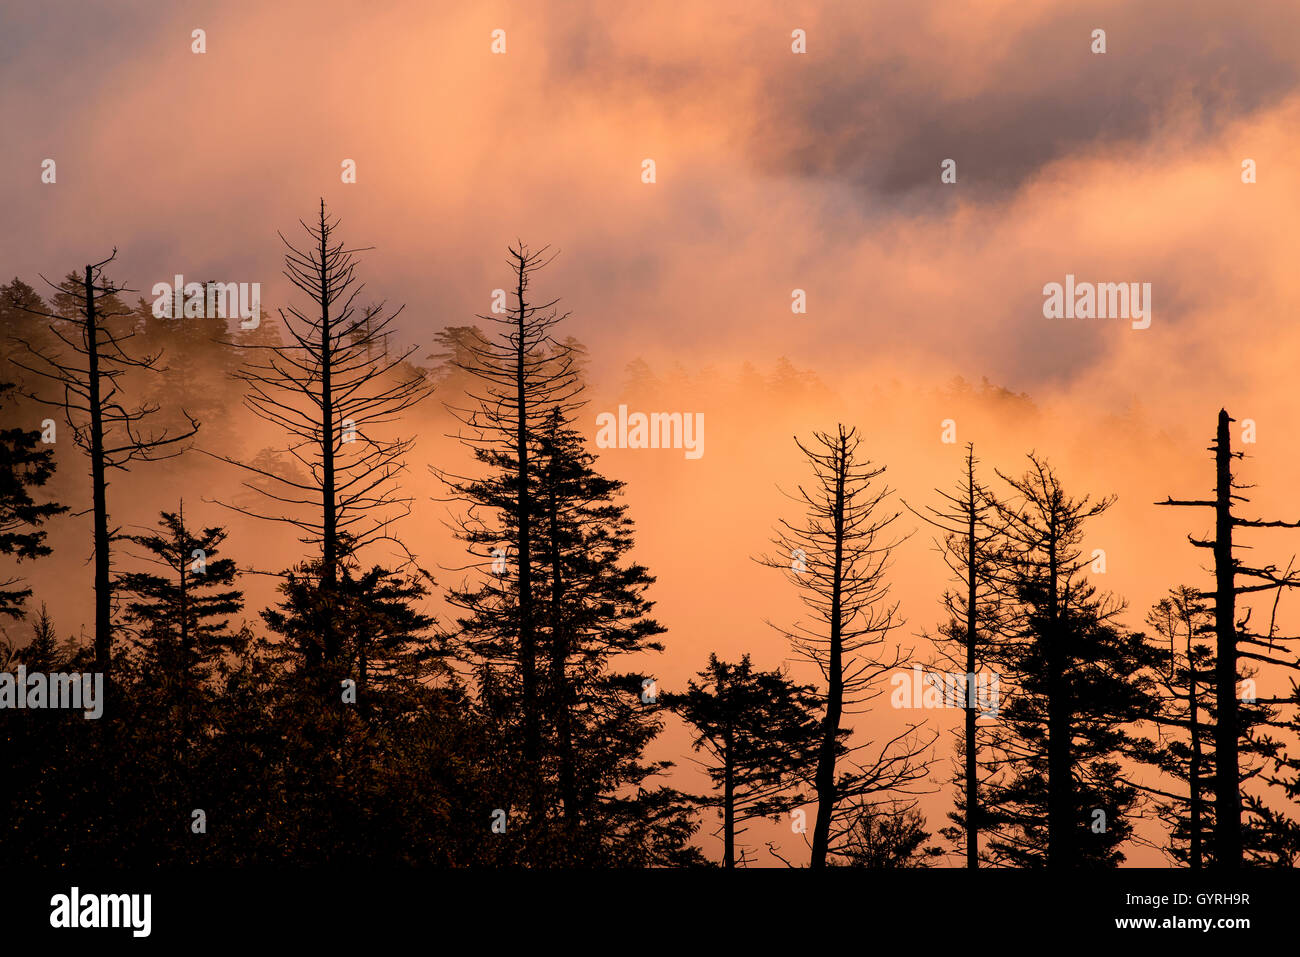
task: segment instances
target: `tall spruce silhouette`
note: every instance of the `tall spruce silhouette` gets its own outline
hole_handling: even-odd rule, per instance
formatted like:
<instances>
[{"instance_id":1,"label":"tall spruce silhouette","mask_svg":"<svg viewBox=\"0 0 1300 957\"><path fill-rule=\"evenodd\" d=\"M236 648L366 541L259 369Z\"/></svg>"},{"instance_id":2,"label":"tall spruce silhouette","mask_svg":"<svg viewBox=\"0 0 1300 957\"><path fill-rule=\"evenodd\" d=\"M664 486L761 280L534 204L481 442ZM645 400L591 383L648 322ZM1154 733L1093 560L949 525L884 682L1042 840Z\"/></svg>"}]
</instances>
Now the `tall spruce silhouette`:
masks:
<instances>
[{"instance_id":1,"label":"tall spruce silhouette","mask_svg":"<svg viewBox=\"0 0 1300 957\"><path fill-rule=\"evenodd\" d=\"M1250 729L1242 720L1238 696L1239 660L1246 659L1300 671L1296 661L1276 657L1279 643L1294 641L1300 636L1277 635L1274 616L1265 633L1249 631L1249 611L1238 621L1237 596L1300 586L1300 572L1270 564L1253 568L1237 558L1237 550L1244 547L1234 541L1235 528L1300 528L1300 522L1241 518L1234 511L1234 502L1250 501L1235 492L1251 487L1236 483L1231 460L1243 458L1243 453L1232 451L1230 424L1234 421L1223 408L1218 413L1215 437L1210 447L1215 463L1214 499L1199 500L1175 500L1170 496L1156 505L1214 509L1215 529L1212 539L1187 538L1193 546L1212 550L1214 565L1215 589L1198 592L1198 597L1212 601L1216 642L1215 652L1214 827L1214 861L1219 868L1236 869L1244 860L1240 750L1251 737ZM1279 703L1287 699L1258 699L1260 704Z\"/></svg>"},{"instance_id":2,"label":"tall spruce silhouette","mask_svg":"<svg viewBox=\"0 0 1300 957\"><path fill-rule=\"evenodd\" d=\"M1123 606L1093 586L1085 573L1094 558L1083 556L1081 547L1089 521L1108 510L1115 498L1070 497L1046 461L1031 453L1025 474L1015 479L997 471L1012 493L996 505L1007 542L1000 573L1009 590L1009 627L988 656L1012 691L994 727L994 747L1008 777L992 784L985 799L989 817L999 830L988 842L994 861L1019 866L1062 868L1113 866L1124 858L1119 848L1130 836L1138 791L1120 778L1121 760L1137 748L1128 726L1153 716L1156 706L1149 683L1149 658L1142 636L1123 631L1116 622Z\"/></svg>"},{"instance_id":3,"label":"tall spruce silhouette","mask_svg":"<svg viewBox=\"0 0 1300 957\"><path fill-rule=\"evenodd\" d=\"M618 498L624 484L600 475L570 417L580 404L577 346L573 338L555 339L548 333L562 318L551 306L529 304L529 275L550 260L521 246L514 248L516 305L497 340L462 334L455 360L479 385L468 397L477 407L456 410L464 426L461 435L486 473L472 479L437 470L455 499L469 507L455 529L473 554L492 566L480 581L451 591L449 601L461 610L452 643L473 669L483 721L497 730L485 747L495 758L503 808L524 807L523 827L512 810L510 828L524 837L512 852L516 861L534 864L641 865L691 862L699 855L685 843L695 828L685 796L654 780L670 763L646 759L644 751L663 727L652 677L624 670L631 657L662 650L646 591L654 578L631 558L633 526Z\"/></svg>"},{"instance_id":4,"label":"tall spruce silhouette","mask_svg":"<svg viewBox=\"0 0 1300 957\"><path fill-rule=\"evenodd\" d=\"M661 652L663 627L650 616L653 606L646 593L655 580L632 556L634 526L620 497L625 483L600 475L580 433L554 408L534 457L540 518L534 528L541 649L547 665L541 676L546 752L558 762L558 790L550 790L565 807L557 854L553 849L550 858L561 863L647 865L692 862L699 853L684 844L696 826L686 797L657 780L672 765L666 760L650 760L644 752L662 729L662 701L652 676L627 669L629 661L644 661L647 653Z\"/></svg>"},{"instance_id":5,"label":"tall spruce silhouette","mask_svg":"<svg viewBox=\"0 0 1300 957\"><path fill-rule=\"evenodd\" d=\"M545 815L542 756L541 630L545 624L539 609L534 527L542 515L535 462L540 440L555 415L565 418L581 405L578 397L582 387L571 348L551 333L568 316L555 311L557 300L534 302L528 289L535 274L554 260L547 246L535 251L520 242L507 250L514 301L504 313L478 316L498 330L494 335L462 336L453 360L475 383L463 406L447 405L463 424L457 435L488 473L479 479L431 467L434 474L448 486L451 498L469 507L456 532L483 567L494 564L509 571L479 588L452 594L469 616L462 622L469 650L485 669L512 668L518 673L523 765L517 769L532 827L541 823ZM481 671L489 689L500 686Z\"/></svg>"},{"instance_id":6,"label":"tall spruce silhouette","mask_svg":"<svg viewBox=\"0 0 1300 957\"><path fill-rule=\"evenodd\" d=\"M133 355L125 348L135 335L134 329L113 328L113 320L132 315L118 297L125 289L105 277L104 268L116 258L116 251L98 263L86 265L81 278L71 274L58 290L54 306L63 307L58 314L27 306L23 310L51 320L50 330L70 353L22 341L26 351L22 359L12 358L13 363L56 384L62 395L58 400L32 395L35 400L61 408L78 447L89 457L93 523L95 611L95 668L108 675L112 658L111 545L116 530L109 528L108 492L110 471L127 471L131 462L160 460L183 453L181 444L198 432L199 423L182 409L187 425L178 431L144 431L151 418L159 412L159 405L147 402L127 407L123 379L128 370L162 371L160 353Z\"/></svg>"},{"instance_id":7,"label":"tall spruce silhouette","mask_svg":"<svg viewBox=\"0 0 1300 957\"><path fill-rule=\"evenodd\" d=\"M901 646L887 647L887 634L901 623L886 577L892 549L899 543L890 528L901 514L884 503L892 491L878 481L886 469L860 457L858 430L840 424L834 433L814 432L811 442L794 441L814 473L811 481L789 497L804 507L804 518L797 524L782 520L772 541L777 553L759 558L761 564L782 570L799 591L810 620L777 629L790 640L796 653L819 669L825 681L821 741L812 781L817 797L817 815L811 843L810 866L821 869L852 826L846 815L850 803L862 796L903 790L927 777L928 764L924 757L935 737L919 735L917 722L881 744L840 745L846 717L883 693L886 674L911 662Z\"/></svg>"}]
</instances>

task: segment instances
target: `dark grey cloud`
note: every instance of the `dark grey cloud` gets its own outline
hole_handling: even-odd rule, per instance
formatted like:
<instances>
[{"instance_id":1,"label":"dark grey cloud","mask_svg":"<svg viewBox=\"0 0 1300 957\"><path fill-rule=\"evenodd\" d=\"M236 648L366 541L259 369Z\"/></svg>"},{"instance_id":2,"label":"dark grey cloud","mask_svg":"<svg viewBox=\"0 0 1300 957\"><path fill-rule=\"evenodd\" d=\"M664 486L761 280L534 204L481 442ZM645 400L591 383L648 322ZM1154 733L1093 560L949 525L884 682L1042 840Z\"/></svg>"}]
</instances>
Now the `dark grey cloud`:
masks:
<instances>
[{"instance_id":1,"label":"dark grey cloud","mask_svg":"<svg viewBox=\"0 0 1300 957\"><path fill-rule=\"evenodd\" d=\"M1272 105L1298 88L1300 63L1295 42L1300 36L1300 4L1264 3L1225 12L1222 6L1162 0L1153 3L1093 5L1089 10L1069 5L1015 35L1004 49L991 50L976 89L957 77L946 77L943 60L892 54L888 30L846 31L827 39L833 47L818 68L772 78L748 137L760 165L769 172L847 179L876 194L900 198L920 188L939 196L939 164L943 158L956 158L963 195L984 193L993 199L1021 186L1051 162L1102 146L1146 143L1159 134L1166 120L1189 111L1207 138L1235 119ZM1107 53L1091 52L1092 29L1106 29ZM889 29L917 30L925 18L894 18ZM962 54L978 62L978 40Z\"/></svg>"},{"instance_id":2,"label":"dark grey cloud","mask_svg":"<svg viewBox=\"0 0 1300 957\"><path fill-rule=\"evenodd\" d=\"M938 190L940 161L956 159L963 198L1003 199L1055 161L1100 147L1146 144L1159 136L1169 118L1192 119L1207 139L1234 120L1269 107L1300 88L1300 3L1272 0L1228 7L1217 0L1157 0L1059 5L1034 19L1007 21L1005 38L997 37L996 13L972 25L969 43L933 35L933 23L980 16L978 4L955 9L941 0L861 4L829 1L775 15L766 7L753 7L704 44L697 39L665 48L661 38L638 45L630 27L584 0L570 5L575 15L543 21L552 80L564 93L631 102L648 95L679 108L705 110L734 135L738 155L761 173L843 181L859 188L865 204L880 200L899 212L917 213L955 198L953 191ZM809 25L809 54L798 58L789 52L789 27ZM1091 52L1093 28L1106 30L1107 53ZM946 62L947 49L957 49L961 64ZM751 81L756 81L759 94L744 102Z\"/></svg>"}]
</instances>

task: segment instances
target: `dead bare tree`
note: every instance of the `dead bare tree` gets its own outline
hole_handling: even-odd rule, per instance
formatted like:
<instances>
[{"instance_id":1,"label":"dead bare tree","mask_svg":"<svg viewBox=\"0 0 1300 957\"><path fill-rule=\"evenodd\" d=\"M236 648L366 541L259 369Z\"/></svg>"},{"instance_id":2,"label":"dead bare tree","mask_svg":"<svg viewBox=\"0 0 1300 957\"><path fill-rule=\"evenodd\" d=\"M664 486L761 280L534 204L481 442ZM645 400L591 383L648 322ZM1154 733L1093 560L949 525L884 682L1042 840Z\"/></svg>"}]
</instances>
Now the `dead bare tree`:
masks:
<instances>
[{"instance_id":1,"label":"dead bare tree","mask_svg":"<svg viewBox=\"0 0 1300 957\"><path fill-rule=\"evenodd\" d=\"M161 460L186 451L179 445L196 433L200 424L182 409L189 425L179 433L142 431L142 426L160 408L154 403L129 408L123 404L125 374L132 369L159 372L162 352L133 357L124 347L135 332L110 328L109 321L131 314L116 297L127 290L104 277L104 268L116 258L116 248L107 259L85 266L83 277L70 276L62 286L50 285L75 303L74 315L58 315L15 303L22 310L51 320L50 331L71 351L71 355L35 347L20 338L25 353L22 360L13 358L15 364L56 384L63 391L62 399L52 400L33 393L30 399L62 409L77 446L88 456L93 497L90 508L78 514L93 513L96 670L109 675L112 649L111 545L119 530L110 528L107 496L109 471L127 471L131 462Z\"/></svg>"},{"instance_id":2,"label":"dead bare tree","mask_svg":"<svg viewBox=\"0 0 1300 957\"><path fill-rule=\"evenodd\" d=\"M365 545L383 539L396 541L389 532L393 523L410 512L411 498L402 496L396 482L414 439L383 438L382 430L432 391L423 372L406 362L416 347L391 353L387 346L390 325L402 309L385 314L383 303L358 310L354 304L365 285L357 280L357 252L334 237L340 220L329 218L323 198L315 224L299 221L312 243L301 250L280 234L286 247L284 276L311 300L312 307L278 310L288 337L284 344L230 343L253 356L236 375L249 387L243 404L258 417L284 431L288 441L284 452L307 471L303 477L223 456L215 456L267 481L242 483L276 505L274 513L220 503L242 514L295 527L302 533L302 543L321 547L320 580L325 605L336 589L339 564ZM306 648L307 666L334 661L340 653L339 631L325 615L321 645Z\"/></svg>"},{"instance_id":3,"label":"dead bare tree","mask_svg":"<svg viewBox=\"0 0 1300 957\"><path fill-rule=\"evenodd\" d=\"M812 468L813 481L790 497L805 509L805 518L797 525L782 520L772 541L778 552L757 559L761 564L782 570L798 589L812 620L777 629L790 640L797 655L817 665L825 681L823 729L813 780L818 806L811 848L811 867L820 868L853 826L845 812L857 798L887 792L900 792L927 775L929 762L922 757L937 737L918 734L919 724L909 724L904 731L876 747L871 743L848 746L844 716L866 710L863 706L883 693L886 674L910 663L910 654L899 646L885 647L889 631L902 624L886 578L891 552L902 540L892 536L890 527L901 513L885 511L884 501L892 491L876 481L886 470L858 457L858 431L840 424L835 433L814 432L811 444L794 439Z\"/></svg>"},{"instance_id":4,"label":"dead bare tree","mask_svg":"<svg viewBox=\"0 0 1300 957\"><path fill-rule=\"evenodd\" d=\"M1004 524L991 491L977 479L973 444L968 444L963 473L954 492L935 490L944 503L919 511L904 503L917 516L939 532L934 544L958 586L944 590L941 602L947 617L934 641L938 653L949 662L965 669L964 728L962 734L963 772L956 782L960 790L957 813L969 868L979 867L979 832L983 822L981 812L981 789L977 717L981 706L976 693L976 673L987 666L986 654L1005 624L1004 588L999 575Z\"/></svg>"},{"instance_id":5,"label":"dead bare tree","mask_svg":"<svg viewBox=\"0 0 1300 957\"><path fill-rule=\"evenodd\" d=\"M1238 622L1236 596L1300 586L1300 573L1270 565L1255 568L1244 564L1236 558L1233 534L1235 528L1300 528L1300 523L1240 518L1233 513L1233 502L1249 501L1234 491L1250 488L1233 480L1232 459L1241 459L1244 453L1231 451L1230 415L1223 409L1219 410L1215 439L1209 450L1214 453L1216 478L1214 499L1201 500L1175 500L1170 497L1157 505L1212 508L1215 514L1215 536L1209 540L1187 536L1193 546L1212 550L1214 561L1215 589L1196 593L1199 598L1212 599L1216 640L1215 675L1216 720L1214 734L1215 770L1214 860L1219 868L1240 868L1243 856L1241 777L1239 755L1243 733L1237 691L1239 659L1244 658L1300 670L1295 661L1275 657L1276 643L1297 640L1300 636L1278 636L1271 620L1267 633L1249 632L1249 612ZM1254 580L1259 584L1238 584L1238 578Z\"/></svg>"}]
</instances>

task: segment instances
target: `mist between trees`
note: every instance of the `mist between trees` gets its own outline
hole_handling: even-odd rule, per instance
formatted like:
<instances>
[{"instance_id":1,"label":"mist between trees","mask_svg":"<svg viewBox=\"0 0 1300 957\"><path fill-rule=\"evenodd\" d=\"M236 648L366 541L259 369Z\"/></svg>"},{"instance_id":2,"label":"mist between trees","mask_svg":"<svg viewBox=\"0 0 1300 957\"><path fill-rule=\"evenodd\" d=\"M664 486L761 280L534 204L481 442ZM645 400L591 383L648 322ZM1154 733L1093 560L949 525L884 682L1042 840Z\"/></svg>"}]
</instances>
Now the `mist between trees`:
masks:
<instances>
[{"instance_id":1,"label":"mist between trees","mask_svg":"<svg viewBox=\"0 0 1300 957\"><path fill-rule=\"evenodd\" d=\"M362 281L366 250L349 245L324 203L283 236L290 301L257 321L158 317L150 300L113 274L114 254L38 286L16 278L1 289L0 600L6 673L102 675L99 721L71 709L0 707L6 774L0 862L62 864L412 863L457 866L1115 867L1146 851L1185 867L1294 866L1300 847L1296 651L1283 625L1300 575L1292 564L1295 522L1252 511L1239 424L1224 410L1178 452L1196 484L1172 484L1127 514L1186 511L1185 550L1202 550L1203 573L1164 580L1150 605L1130 608L1105 577L1123 549L1097 544L1117 501L1110 489L1079 489L1051 457L1051 430L1019 453L956 440L930 409L964 408L961 430L977 436L982 408L1043 426L1028 396L961 383L917 405L929 442L941 447L949 471L890 472L897 423L833 413L853 405L787 361L733 378L628 364L618 393L589 400L594 363L545 272L557 251L515 242L500 267L506 305L403 346L396 306L373 297ZM708 417L709 446L697 459L652 447L596 449L597 412L622 407ZM998 678L996 709L976 694L943 713L891 707L891 678L917 669ZM758 588L736 589L708 560L724 543L762 576ZM927 553L929 576L902 575L900 561ZM774 470L754 443L786 456Z\"/></svg>"}]
</instances>

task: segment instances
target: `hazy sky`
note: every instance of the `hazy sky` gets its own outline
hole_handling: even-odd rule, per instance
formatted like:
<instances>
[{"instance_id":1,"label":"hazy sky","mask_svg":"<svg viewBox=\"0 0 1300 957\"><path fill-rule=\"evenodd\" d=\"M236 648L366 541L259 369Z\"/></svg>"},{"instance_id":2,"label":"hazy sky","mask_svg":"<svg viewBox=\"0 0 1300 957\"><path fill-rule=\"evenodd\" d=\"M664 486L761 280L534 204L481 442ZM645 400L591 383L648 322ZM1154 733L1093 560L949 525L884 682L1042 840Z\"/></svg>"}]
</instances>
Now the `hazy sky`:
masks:
<instances>
[{"instance_id":1,"label":"hazy sky","mask_svg":"<svg viewBox=\"0 0 1300 957\"><path fill-rule=\"evenodd\" d=\"M955 481L962 442L974 440L987 464L1017 473L1030 447L1056 462L1070 488L1121 497L1095 534L1110 558L1106 584L1129 598L1133 627L1168 586L1201 574L1185 534L1207 530L1201 519L1150 505L1167 494L1200 496L1213 479L1205 451L1219 406L1258 426L1244 469L1260 513L1295 519L1297 302L1295 210L1300 200L1300 6L1290 0L1230 5L1192 0L729 3L196 3L66 3L55 0L0 9L0 219L0 276L37 281L120 250L114 277L144 291L179 272L191 280L262 281L268 306L283 303L279 240L324 197L365 255L363 274L373 298L406 304L401 333L412 344L488 309L492 288L505 285L504 247L517 238L562 250L537 287L573 313L567 330L592 348L593 413L617 406L625 363L642 356L657 370L734 372L746 360L768 370L780 355L816 372L835 398L766 407L708 398L705 457L658 451L611 451L601 465L626 480L668 636L664 680L680 683L715 649L775 665L786 651L764 620L786 620L797 608L770 572L753 564L778 517L794 517L780 492L802 477L791 437L844 420L859 425L900 493L915 503ZM1043 287L1070 274L1080 281L1151 283L1151 327L1135 331L1125 319L1044 319ZM921 533L901 550L896 571L907 639L937 620L942 571ZM1034 407L947 392L954 375L1028 392ZM698 394L666 387L658 407L688 412ZM1284 564L1298 542L1281 534L1268 556ZM941 419L957 421L959 445L940 443ZM806 290L807 315L791 313L792 289ZM339 181L343 160L356 160L357 183ZM191 53L192 30L206 30L206 54ZM806 30L807 54L792 53L792 30ZM40 182L44 159L57 161L57 183ZM943 160L956 160L957 183L940 182ZM1105 29L1106 53L1092 53L1092 30ZM505 30L506 54L491 53L494 29ZM642 183L642 160L655 160L656 183ZM1257 183L1242 183L1245 159L1254 160ZM936 827L946 803L926 805Z\"/></svg>"}]
</instances>

